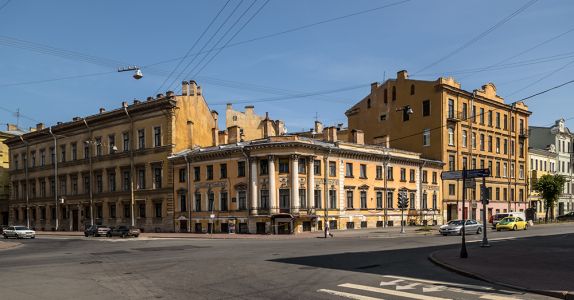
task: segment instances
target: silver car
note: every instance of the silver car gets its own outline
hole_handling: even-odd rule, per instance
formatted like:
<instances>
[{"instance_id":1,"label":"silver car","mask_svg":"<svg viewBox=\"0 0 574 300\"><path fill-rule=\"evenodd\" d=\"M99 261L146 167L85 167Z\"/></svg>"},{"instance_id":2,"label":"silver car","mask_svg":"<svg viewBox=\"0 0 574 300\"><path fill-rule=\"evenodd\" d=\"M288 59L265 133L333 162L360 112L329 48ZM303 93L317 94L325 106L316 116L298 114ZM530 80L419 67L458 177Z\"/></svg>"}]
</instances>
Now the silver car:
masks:
<instances>
[{"instance_id":1,"label":"silver car","mask_svg":"<svg viewBox=\"0 0 574 300\"><path fill-rule=\"evenodd\" d=\"M3 235L5 239L6 239L11 237L20 239L21 238L30 238L34 239L35 237L35 231L28 228L24 226L10 226L3 230Z\"/></svg>"},{"instance_id":2,"label":"silver car","mask_svg":"<svg viewBox=\"0 0 574 300\"><path fill-rule=\"evenodd\" d=\"M445 236L451 234L458 235L462 235L462 230L463 220L450 220L446 225L442 225L439 229L439 233ZM482 233L482 224L474 220L466 220L465 229L465 234L471 234L475 233L478 234Z\"/></svg>"}]
</instances>

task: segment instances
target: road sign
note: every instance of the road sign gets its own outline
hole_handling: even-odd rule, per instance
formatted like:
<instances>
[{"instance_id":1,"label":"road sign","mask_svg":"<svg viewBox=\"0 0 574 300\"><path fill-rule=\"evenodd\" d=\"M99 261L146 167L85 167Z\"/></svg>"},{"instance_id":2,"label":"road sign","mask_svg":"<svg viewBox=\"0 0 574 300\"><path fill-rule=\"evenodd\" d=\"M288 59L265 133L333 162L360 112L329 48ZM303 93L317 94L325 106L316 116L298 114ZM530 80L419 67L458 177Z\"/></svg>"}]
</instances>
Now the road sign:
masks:
<instances>
[{"instance_id":1,"label":"road sign","mask_svg":"<svg viewBox=\"0 0 574 300\"><path fill-rule=\"evenodd\" d=\"M490 169L486 169L488 168L484 169L475 169L467 170L466 177L467 178L487 177L490 177Z\"/></svg>"},{"instance_id":2,"label":"road sign","mask_svg":"<svg viewBox=\"0 0 574 300\"><path fill-rule=\"evenodd\" d=\"M466 188L475 189L476 185L476 181L475 178L466 178L465 182L465 186Z\"/></svg>"},{"instance_id":3,"label":"road sign","mask_svg":"<svg viewBox=\"0 0 574 300\"><path fill-rule=\"evenodd\" d=\"M444 180L455 180L462 179L463 176L462 171L447 171L441 173L441 179Z\"/></svg>"}]
</instances>

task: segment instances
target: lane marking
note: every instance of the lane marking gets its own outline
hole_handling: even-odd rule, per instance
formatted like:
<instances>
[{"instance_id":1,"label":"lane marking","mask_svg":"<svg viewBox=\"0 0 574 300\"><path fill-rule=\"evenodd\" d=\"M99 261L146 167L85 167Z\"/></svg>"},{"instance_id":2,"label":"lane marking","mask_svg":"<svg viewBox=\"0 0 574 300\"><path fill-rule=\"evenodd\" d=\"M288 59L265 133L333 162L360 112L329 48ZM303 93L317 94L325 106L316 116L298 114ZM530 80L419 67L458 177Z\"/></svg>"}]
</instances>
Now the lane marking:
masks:
<instances>
[{"instance_id":1,"label":"lane marking","mask_svg":"<svg viewBox=\"0 0 574 300\"><path fill-rule=\"evenodd\" d=\"M385 300L382 298L377 298L366 296L355 294L326 289L320 289L316 291L329 294L350 299L361 300Z\"/></svg>"},{"instance_id":2,"label":"lane marking","mask_svg":"<svg viewBox=\"0 0 574 300\"><path fill-rule=\"evenodd\" d=\"M485 290L489 291L493 291L494 289L490 287L479 286L475 285L463 284L440 281L437 281L421 279L408 277L404 276L384 275L383 276L385 277L395 279L399 279L418 282L430 284L435 285L452 286L456 286L466 288Z\"/></svg>"},{"instance_id":3,"label":"lane marking","mask_svg":"<svg viewBox=\"0 0 574 300\"><path fill-rule=\"evenodd\" d=\"M405 280L399 279L397 280L396 280L389 282L380 282L380 286L391 286L395 285L400 282L402 282Z\"/></svg>"},{"instance_id":4,"label":"lane marking","mask_svg":"<svg viewBox=\"0 0 574 300\"><path fill-rule=\"evenodd\" d=\"M342 287L366 291L384 294L401 297L420 300L452 300L452 299L436 297L416 294L412 293L405 292L386 289L373 287L362 285L346 283L338 286Z\"/></svg>"},{"instance_id":5,"label":"lane marking","mask_svg":"<svg viewBox=\"0 0 574 300\"><path fill-rule=\"evenodd\" d=\"M396 285L396 290L408 290L415 289L416 286L420 285L420 283L413 283L411 284L402 286L398 285Z\"/></svg>"}]
</instances>

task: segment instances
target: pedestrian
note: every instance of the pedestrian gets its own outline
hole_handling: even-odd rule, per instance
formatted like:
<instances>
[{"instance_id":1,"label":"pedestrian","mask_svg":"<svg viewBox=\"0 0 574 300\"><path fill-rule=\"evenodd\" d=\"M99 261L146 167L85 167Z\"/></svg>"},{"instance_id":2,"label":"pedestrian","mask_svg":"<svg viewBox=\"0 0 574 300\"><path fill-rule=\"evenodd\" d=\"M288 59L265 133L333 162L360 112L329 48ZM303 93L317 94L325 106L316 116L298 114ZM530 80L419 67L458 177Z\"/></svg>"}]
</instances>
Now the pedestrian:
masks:
<instances>
[{"instance_id":1,"label":"pedestrian","mask_svg":"<svg viewBox=\"0 0 574 300\"><path fill-rule=\"evenodd\" d=\"M325 238L329 237L327 236L334 237L332 233L330 232L328 222L325 227Z\"/></svg>"}]
</instances>

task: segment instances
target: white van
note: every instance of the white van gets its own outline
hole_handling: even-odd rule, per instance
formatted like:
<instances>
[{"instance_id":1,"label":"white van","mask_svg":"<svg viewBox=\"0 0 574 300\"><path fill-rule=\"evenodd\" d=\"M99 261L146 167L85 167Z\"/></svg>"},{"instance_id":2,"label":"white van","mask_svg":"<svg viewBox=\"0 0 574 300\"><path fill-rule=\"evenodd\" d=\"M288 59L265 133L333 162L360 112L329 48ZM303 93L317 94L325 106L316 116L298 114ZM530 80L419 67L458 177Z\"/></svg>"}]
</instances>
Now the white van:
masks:
<instances>
[{"instance_id":1,"label":"white van","mask_svg":"<svg viewBox=\"0 0 574 300\"><path fill-rule=\"evenodd\" d=\"M526 220L525 212L510 212L506 213L499 213L493 216L491 221L492 225L492 228L496 228L496 224L501 220L506 217L510 217L508 216L515 217L519 217L523 219L524 220Z\"/></svg>"}]
</instances>

